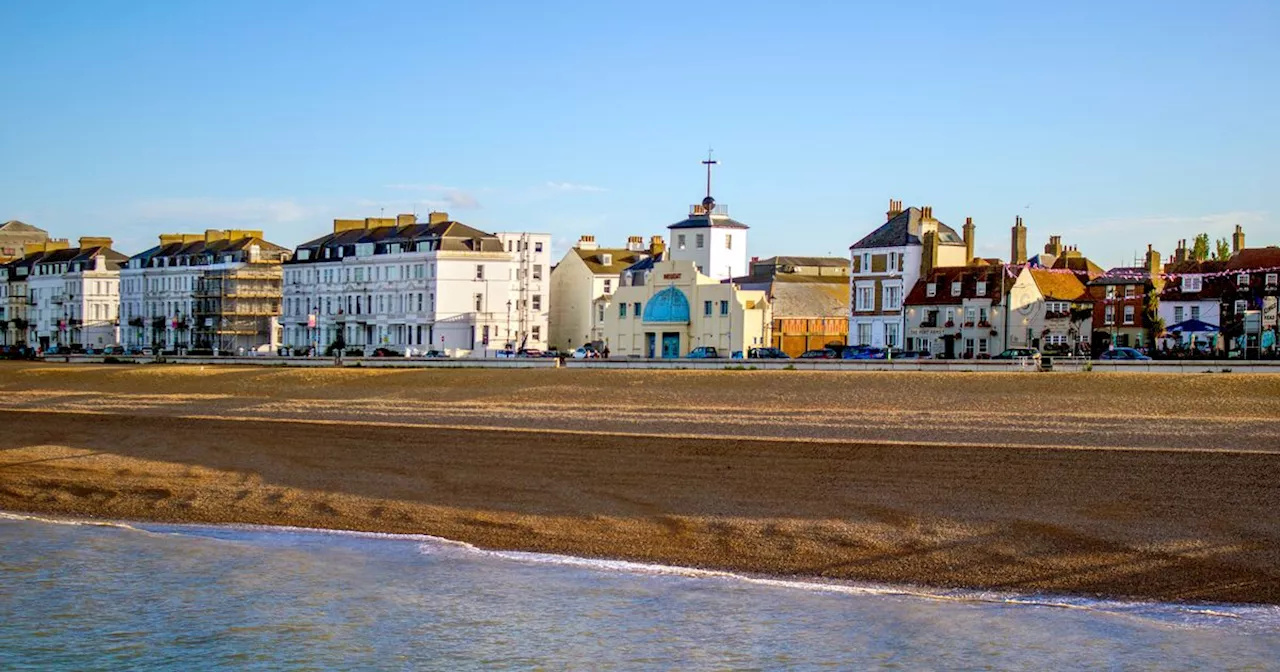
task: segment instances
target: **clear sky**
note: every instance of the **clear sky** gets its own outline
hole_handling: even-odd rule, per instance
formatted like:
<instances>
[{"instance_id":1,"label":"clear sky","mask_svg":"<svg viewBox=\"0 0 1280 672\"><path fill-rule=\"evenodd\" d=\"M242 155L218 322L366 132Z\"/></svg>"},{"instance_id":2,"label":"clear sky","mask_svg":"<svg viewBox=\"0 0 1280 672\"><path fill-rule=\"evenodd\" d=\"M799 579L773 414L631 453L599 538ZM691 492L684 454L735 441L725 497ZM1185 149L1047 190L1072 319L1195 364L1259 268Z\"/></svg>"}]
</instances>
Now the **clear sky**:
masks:
<instances>
[{"instance_id":1,"label":"clear sky","mask_svg":"<svg viewBox=\"0 0 1280 672\"><path fill-rule=\"evenodd\" d=\"M334 2L2 0L0 9L0 219L23 219L61 237L112 235L126 254L153 246L157 233L215 228L265 228L268 239L290 246L330 231L332 219L439 209L481 229L550 231L559 254L583 232L620 245L628 235L662 234L704 195L701 160L711 145L722 163L715 177L714 196L751 229L750 254L846 254L849 245L881 223L889 198L933 207L937 217L956 227L974 216L980 255L1008 257L1012 218L1024 216L1033 253L1054 233L1106 266L1126 263L1149 242L1168 255L1178 240L1206 230L1217 238L1242 223L1250 245L1280 244L1280 2L830 2Z\"/></svg>"}]
</instances>

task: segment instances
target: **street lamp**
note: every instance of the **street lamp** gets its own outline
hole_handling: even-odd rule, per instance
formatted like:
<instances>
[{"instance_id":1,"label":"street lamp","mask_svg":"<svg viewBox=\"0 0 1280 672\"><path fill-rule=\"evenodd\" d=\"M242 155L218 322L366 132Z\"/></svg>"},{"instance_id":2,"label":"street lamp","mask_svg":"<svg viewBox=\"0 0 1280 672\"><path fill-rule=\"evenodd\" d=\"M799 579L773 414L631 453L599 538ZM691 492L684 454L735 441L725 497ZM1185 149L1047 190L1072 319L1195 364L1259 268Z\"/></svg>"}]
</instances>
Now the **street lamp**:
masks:
<instances>
[{"instance_id":1,"label":"street lamp","mask_svg":"<svg viewBox=\"0 0 1280 672\"><path fill-rule=\"evenodd\" d=\"M514 340L511 335L511 318L512 300L509 298L506 302L507 314L506 334L508 343L508 348L514 348Z\"/></svg>"}]
</instances>

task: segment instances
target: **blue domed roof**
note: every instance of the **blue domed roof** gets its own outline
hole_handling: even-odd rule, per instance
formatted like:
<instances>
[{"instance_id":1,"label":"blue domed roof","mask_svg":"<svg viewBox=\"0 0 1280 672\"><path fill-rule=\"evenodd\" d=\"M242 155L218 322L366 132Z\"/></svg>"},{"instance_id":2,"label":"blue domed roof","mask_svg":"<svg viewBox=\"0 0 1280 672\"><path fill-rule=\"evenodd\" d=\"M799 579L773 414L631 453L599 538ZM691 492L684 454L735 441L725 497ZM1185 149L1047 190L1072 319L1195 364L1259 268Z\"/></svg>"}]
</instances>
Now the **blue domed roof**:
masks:
<instances>
[{"instance_id":1,"label":"blue domed roof","mask_svg":"<svg viewBox=\"0 0 1280 672\"><path fill-rule=\"evenodd\" d=\"M688 323L690 319L690 306L687 297L678 289L672 286L658 292L652 297L644 308L643 319L646 322L675 323Z\"/></svg>"}]
</instances>

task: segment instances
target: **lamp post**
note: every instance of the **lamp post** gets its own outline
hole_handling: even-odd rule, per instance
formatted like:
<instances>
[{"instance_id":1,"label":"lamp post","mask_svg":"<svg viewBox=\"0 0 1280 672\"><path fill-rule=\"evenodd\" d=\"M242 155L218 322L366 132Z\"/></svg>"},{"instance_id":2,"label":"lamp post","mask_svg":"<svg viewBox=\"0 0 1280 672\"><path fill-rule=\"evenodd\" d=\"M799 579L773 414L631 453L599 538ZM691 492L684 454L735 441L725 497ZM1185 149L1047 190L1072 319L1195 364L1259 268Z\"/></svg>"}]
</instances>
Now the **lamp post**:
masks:
<instances>
[{"instance_id":1,"label":"lamp post","mask_svg":"<svg viewBox=\"0 0 1280 672\"><path fill-rule=\"evenodd\" d=\"M508 347L514 349L514 339L512 339L511 330L511 318L512 300L508 299L506 302L507 314L506 337L507 337Z\"/></svg>"}]
</instances>

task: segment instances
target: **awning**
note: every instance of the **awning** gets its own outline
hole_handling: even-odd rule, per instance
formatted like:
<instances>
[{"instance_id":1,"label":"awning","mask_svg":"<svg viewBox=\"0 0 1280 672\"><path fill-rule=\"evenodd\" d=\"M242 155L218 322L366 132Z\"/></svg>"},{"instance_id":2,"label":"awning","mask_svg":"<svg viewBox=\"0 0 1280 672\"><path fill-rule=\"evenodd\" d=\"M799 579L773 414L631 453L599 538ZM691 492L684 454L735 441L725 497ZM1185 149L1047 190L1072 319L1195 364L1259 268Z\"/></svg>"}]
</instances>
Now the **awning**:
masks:
<instances>
[{"instance_id":1,"label":"awning","mask_svg":"<svg viewBox=\"0 0 1280 672\"><path fill-rule=\"evenodd\" d=\"M1213 333L1219 331L1219 327L1215 325L1207 323L1197 319L1189 319L1171 326L1166 331L1178 333Z\"/></svg>"}]
</instances>

